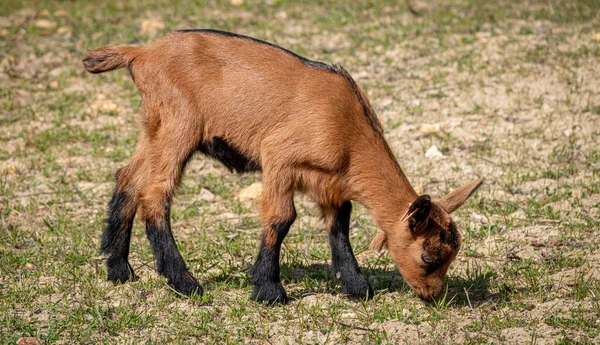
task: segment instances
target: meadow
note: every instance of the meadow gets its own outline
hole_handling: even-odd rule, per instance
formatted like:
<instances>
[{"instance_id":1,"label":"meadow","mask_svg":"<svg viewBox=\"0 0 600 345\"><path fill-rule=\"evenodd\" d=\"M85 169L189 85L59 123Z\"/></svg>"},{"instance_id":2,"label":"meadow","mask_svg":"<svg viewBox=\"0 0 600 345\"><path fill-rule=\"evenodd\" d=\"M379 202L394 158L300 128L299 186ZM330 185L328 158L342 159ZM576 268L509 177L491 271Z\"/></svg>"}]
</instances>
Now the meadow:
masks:
<instances>
[{"instance_id":1,"label":"meadow","mask_svg":"<svg viewBox=\"0 0 600 345\"><path fill-rule=\"evenodd\" d=\"M600 343L600 0L581 0L329 1L323 0L209 1L88 1L4 0L0 9L0 344L15 344L21 337L32 337L44 344L380 344L454 343L543 344ZM109 44L143 45L166 32L188 28L208 28L231 31L269 41L313 60L342 65L365 91L385 129L385 135L405 172L417 190L438 197L479 176L485 181L475 196L453 215L463 236L462 249L449 271L444 296L432 304L417 299L402 279L388 254L367 250L377 230L366 209L355 203L350 236L358 261L377 293L372 301L355 301L341 294L339 284L328 268L331 258L326 231L313 202L299 193L296 197L298 217L284 243L282 253L282 279L292 302L272 308L249 300L252 287L246 278L259 246L261 227L258 216L260 174L233 175L217 162L198 154L191 160L171 210L175 239L190 269L205 288L205 296L188 298L176 294L156 272L154 260L141 221L134 224L130 260L140 279L117 287L108 282L99 243L116 172L133 154L138 133L141 100L126 70L99 75L87 74L80 63L86 50Z\"/></svg>"}]
</instances>

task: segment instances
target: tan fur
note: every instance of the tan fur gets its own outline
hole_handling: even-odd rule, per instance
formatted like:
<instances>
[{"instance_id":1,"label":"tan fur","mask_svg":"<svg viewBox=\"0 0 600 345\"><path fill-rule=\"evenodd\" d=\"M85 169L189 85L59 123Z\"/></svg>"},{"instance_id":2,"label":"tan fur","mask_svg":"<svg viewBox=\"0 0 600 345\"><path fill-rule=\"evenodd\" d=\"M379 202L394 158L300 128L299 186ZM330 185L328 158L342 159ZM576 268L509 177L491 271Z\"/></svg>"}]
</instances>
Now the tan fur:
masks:
<instances>
[{"instance_id":1,"label":"tan fur","mask_svg":"<svg viewBox=\"0 0 600 345\"><path fill-rule=\"evenodd\" d=\"M119 171L118 183L123 189L136 196L143 220L158 218L179 182L185 163L201 141L220 136L247 157L259 163L263 173L262 217L267 225L294 216L293 196L295 190L304 191L318 202L328 219L328 210L335 210L348 200L355 200L366 205L383 231L376 239L375 249L381 249L386 243L404 278L417 292L432 288L439 292L447 269L457 252L438 245L447 262L441 271L424 280L420 255L424 241L437 235L449 224L445 204L451 202L453 210L465 193L441 202L435 213L442 224L431 225L429 230L419 234L410 233L406 224L397 222L417 195L402 171L384 137L381 128L364 94L342 70L337 73L307 64L297 57L276 48L247 39L209 33L169 33L145 48L127 47L105 47L88 52L83 64L92 74L127 66L143 99L141 114L143 132L134 156L129 165ZM277 235L266 225L263 235L267 246L274 245Z\"/></svg>"}]
</instances>

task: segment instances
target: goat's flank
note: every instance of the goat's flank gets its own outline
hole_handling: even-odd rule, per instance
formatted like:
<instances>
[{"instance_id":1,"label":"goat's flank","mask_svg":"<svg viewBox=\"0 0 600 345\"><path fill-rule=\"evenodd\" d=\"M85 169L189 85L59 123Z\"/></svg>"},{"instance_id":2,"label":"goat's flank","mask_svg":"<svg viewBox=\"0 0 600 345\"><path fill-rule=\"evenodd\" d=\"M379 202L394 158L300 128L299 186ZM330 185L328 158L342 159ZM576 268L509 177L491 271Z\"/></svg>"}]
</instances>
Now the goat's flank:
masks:
<instances>
[{"instance_id":1,"label":"goat's flank","mask_svg":"<svg viewBox=\"0 0 600 345\"><path fill-rule=\"evenodd\" d=\"M382 231L373 241L372 248L379 249L387 246L404 279L419 296L427 300L434 298L442 291L445 276L460 247L460 236L449 214L465 202L481 183L478 179L433 202L428 196L417 195L399 165L384 137L382 127L363 92L344 69L306 59L280 47L248 37L214 30L189 30L167 34L145 47L110 46L88 51L83 62L85 69L94 74L127 67L142 97L141 116L142 129L135 153L128 164L117 171L115 188L102 238L101 250L107 259L108 279L114 282L125 282L136 277L128 261L132 223L138 208L156 259L158 272L167 278L169 284L183 294L200 294L204 291L189 271L175 244L170 225L170 206L185 167L194 152L199 151L222 162L226 167L235 172L262 171L263 194L261 204L263 231L259 253L249 276L254 288L253 299L270 303L284 302L288 299L280 281L279 255L282 243L296 217L293 195L296 190L306 193L316 201L324 217L331 247L333 272L341 282L343 292L357 298L372 298L373 290L360 270L349 241L349 224L352 199L365 205Z\"/></svg>"}]
</instances>

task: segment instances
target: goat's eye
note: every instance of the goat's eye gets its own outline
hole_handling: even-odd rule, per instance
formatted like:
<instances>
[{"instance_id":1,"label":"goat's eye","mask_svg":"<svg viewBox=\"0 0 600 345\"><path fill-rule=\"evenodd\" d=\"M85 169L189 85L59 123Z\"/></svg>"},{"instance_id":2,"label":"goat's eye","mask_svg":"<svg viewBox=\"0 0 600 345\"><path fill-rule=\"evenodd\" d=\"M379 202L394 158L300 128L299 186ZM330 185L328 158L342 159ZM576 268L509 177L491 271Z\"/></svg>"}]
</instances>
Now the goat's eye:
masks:
<instances>
[{"instance_id":1,"label":"goat's eye","mask_svg":"<svg viewBox=\"0 0 600 345\"><path fill-rule=\"evenodd\" d=\"M427 264L430 264L434 262L434 259L432 257L425 254L421 254L423 255L421 257L423 262Z\"/></svg>"}]
</instances>

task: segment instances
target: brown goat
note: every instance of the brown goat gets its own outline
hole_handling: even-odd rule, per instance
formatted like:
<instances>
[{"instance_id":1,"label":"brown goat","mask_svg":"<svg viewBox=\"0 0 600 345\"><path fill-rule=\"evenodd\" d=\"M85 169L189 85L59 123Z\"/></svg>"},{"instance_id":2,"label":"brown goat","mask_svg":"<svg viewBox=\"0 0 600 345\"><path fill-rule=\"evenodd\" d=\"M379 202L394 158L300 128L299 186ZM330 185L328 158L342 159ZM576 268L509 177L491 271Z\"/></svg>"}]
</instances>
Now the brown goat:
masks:
<instances>
[{"instance_id":1,"label":"brown goat","mask_svg":"<svg viewBox=\"0 0 600 345\"><path fill-rule=\"evenodd\" d=\"M182 294L203 293L202 288L189 272L176 246L170 227L170 206L173 195L188 161L197 150L220 161L233 172L262 171L263 192L262 203L263 232L260 250L249 278L254 285L253 299L270 303L284 302L288 298L280 281L279 256L282 242L296 217L293 195L296 190L304 191L318 203L327 225L335 275L341 281L343 292L358 298L372 298L373 292L367 280L360 270L349 241L350 199L366 205L382 232L374 239L372 247L379 250L386 244L404 279L421 298L429 300L441 293L447 269L459 250L460 236L449 214L461 205L482 183L478 179L433 202L427 195L418 196L405 176L384 137L382 127L363 92L344 69L306 59L280 47L248 37L214 30L187 30L168 34L146 47L109 46L89 51L82 63L89 72L96 73L127 67L143 99L141 114L143 129L134 155L128 165L117 171L117 181L100 249L107 259L108 279L114 282L124 282L135 277L128 260L132 223L138 207L156 258L158 272L167 278L169 284Z\"/></svg>"}]
</instances>

